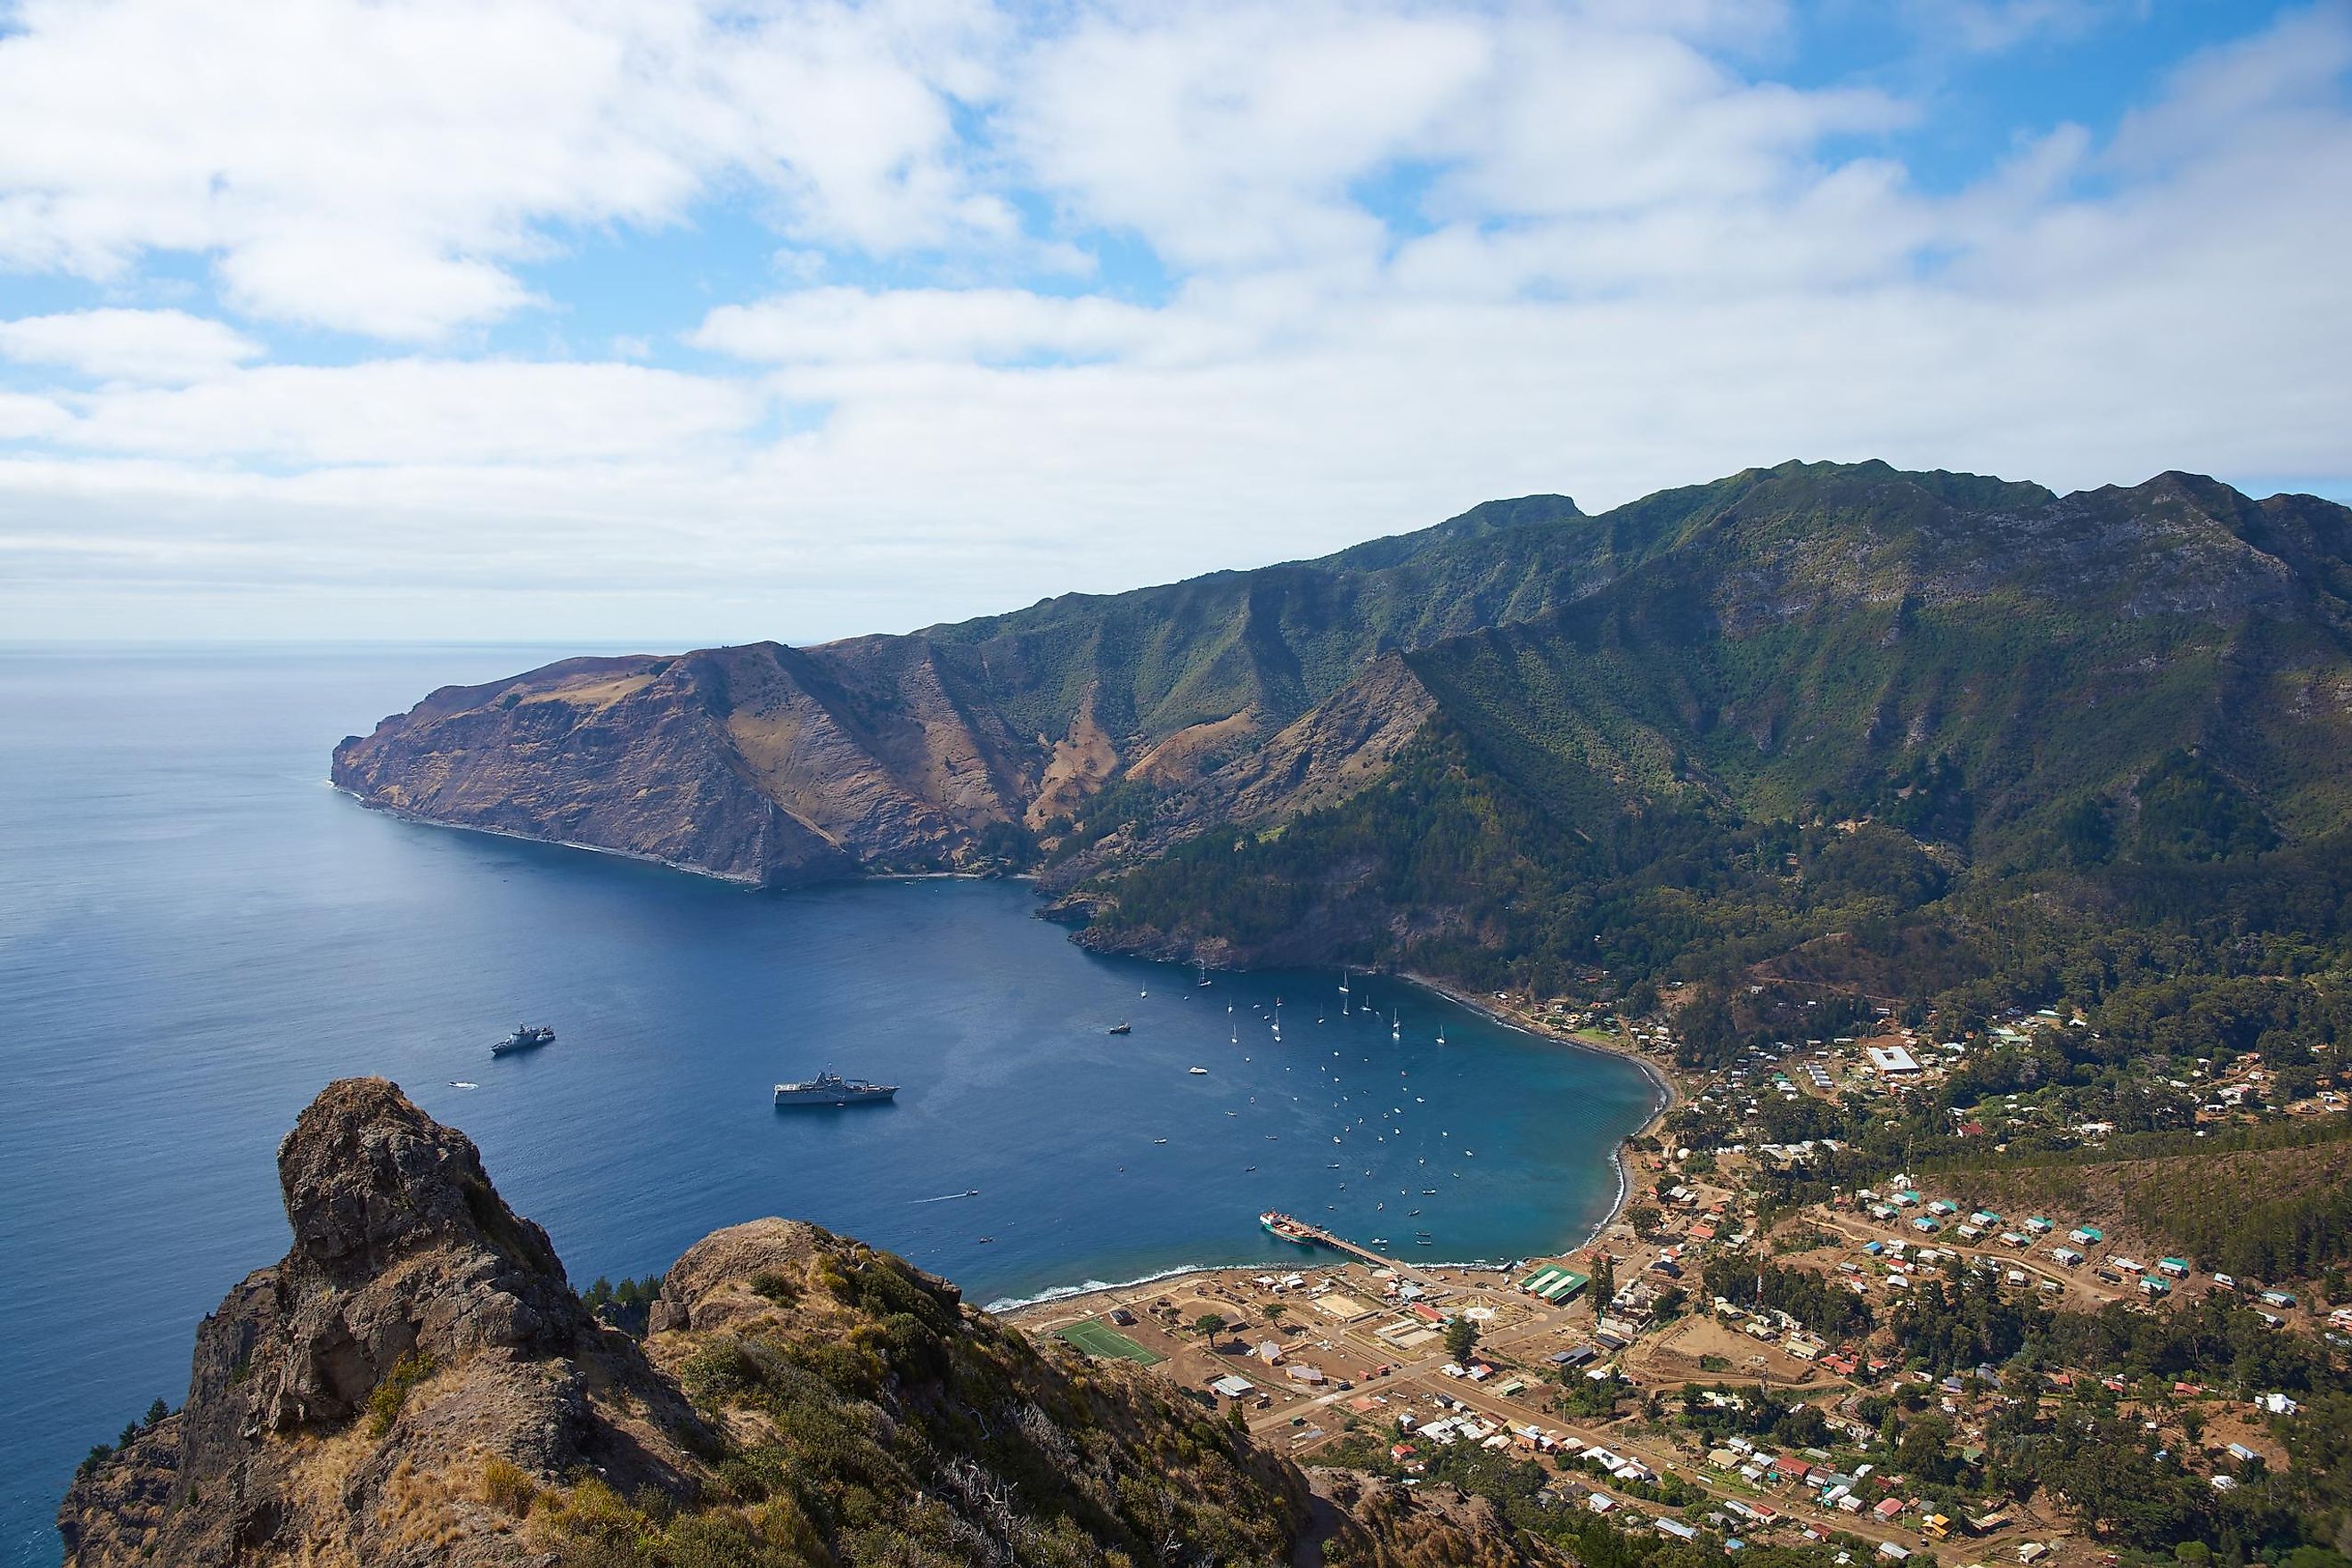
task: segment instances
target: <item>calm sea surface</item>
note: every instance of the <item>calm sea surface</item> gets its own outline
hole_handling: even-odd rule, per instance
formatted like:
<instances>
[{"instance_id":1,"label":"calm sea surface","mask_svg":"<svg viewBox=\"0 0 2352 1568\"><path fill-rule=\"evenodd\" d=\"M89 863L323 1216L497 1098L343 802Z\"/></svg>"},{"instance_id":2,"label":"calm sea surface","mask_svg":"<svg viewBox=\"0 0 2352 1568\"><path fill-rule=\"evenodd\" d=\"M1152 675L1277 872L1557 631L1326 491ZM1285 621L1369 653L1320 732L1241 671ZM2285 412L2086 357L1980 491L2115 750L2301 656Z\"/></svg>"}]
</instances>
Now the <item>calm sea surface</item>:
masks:
<instances>
[{"instance_id":1,"label":"calm sea surface","mask_svg":"<svg viewBox=\"0 0 2352 1568\"><path fill-rule=\"evenodd\" d=\"M909 880L766 896L610 858L405 824L362 809L322 782L332 742L442 684L478 681L544 661L543 649L438 647L173 652L0 650L0 1273L11 1309L0 1354L0 1563L55 1564L54 1507L79 1457L161 1395L180 1403L195 1322L238 1278L285 1251L273 1152L302 1105L331 1078L382 1073L476 1140L507 1199L549 1229L575 1281L657 1271L709 1229L766 1214L807 1217L898 1251L988 1302L1198 1264L1291 1259L1254 1221L1270 1205L1428 1259L1509 1258L1577 1241L1615 1197L1611 1149L1651 1108L1648 1081L1614 1058L1528 1039L1398 984L1359 979L1345 1017L1334 973L1214 974L1086 954L1016 885ZM890 1107L777 1112L771 1086L830 1067L904 1085ZM486 1046L520 1018L556 1026L556 1046L493 1063Z\"/></svg>"}]
</instances>

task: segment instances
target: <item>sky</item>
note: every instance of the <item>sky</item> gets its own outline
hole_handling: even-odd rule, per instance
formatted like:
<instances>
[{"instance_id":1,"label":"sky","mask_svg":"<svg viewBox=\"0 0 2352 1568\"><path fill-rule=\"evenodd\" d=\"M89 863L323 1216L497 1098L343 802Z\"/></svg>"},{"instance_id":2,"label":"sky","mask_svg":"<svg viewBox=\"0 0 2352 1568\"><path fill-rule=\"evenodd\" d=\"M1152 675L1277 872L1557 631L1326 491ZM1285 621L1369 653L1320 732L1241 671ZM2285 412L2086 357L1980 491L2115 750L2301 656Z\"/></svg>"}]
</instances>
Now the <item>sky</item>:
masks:
<instances>
[{"instance_id":1,"label":"sky","mask_svg":"<svg viewBox=\"0 0 2352 1568\"><path fill-rule=\"evenodd\" d=\"M0 639L510 638L656 648L883 631L1319 552L1434 522L1493 496L1565 492L1588 510L1796 457L1971 469L2076 489L2188 468L2249 490L2352 493L2352 0L1607 0L1444 5L1396 0L1000 5L967 0L0 0Z\"/></svg>"}]
</instances>

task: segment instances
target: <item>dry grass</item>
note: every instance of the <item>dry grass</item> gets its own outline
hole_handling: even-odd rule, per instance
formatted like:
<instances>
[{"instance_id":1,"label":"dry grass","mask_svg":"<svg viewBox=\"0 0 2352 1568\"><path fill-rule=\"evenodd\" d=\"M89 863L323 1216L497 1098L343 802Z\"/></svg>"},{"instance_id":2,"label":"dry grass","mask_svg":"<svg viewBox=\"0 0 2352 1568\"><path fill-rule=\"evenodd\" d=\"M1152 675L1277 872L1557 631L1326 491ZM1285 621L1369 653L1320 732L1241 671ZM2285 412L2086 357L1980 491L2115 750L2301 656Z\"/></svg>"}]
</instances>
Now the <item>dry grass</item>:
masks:
<instances>
[{"instance_id":1,"label":"dry grass","mask_svg":"<svg viewBox=\"0 0 2352 1568\"><path fill-rule=\"evenodd\" d=\"M492 1457L483 1464L479 1479L482 1501L517 1518L527 1518L541 1490L534 1479L519 1466L502 1457Z\"/></svg>"}]
</instances>

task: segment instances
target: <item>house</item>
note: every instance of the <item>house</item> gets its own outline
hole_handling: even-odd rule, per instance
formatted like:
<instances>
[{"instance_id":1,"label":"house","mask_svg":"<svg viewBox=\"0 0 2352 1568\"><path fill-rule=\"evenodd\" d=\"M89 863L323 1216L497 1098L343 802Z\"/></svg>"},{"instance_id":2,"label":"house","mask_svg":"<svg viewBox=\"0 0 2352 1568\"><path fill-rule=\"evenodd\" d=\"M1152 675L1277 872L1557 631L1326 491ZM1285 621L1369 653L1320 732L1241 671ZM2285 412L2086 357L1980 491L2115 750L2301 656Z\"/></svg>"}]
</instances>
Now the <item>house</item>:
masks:
<instances>
[{"instance_id":1,"label":"house","mask_svg":"<svg viewBox=\"0 0 2352 1568\"><path fill-rule=\"evenodd\" d=\"M1916 1076L1921 1071L1920 1064L1907 1050L1898 1046L1865 1047L1865 1055L1871 1066L1884 1077L1892 1078Z\"/></svg>"},{"instance_id":2,"label":"house","mask_svg":"<svg viewBox=\"0 0 2352 1568\"><path fill-rule=\"evenodd\" d=\"M1226 1374L1212 1381L1208 1386L1214 1392L1228 1398L1238 1400L1255 1393L1255 1385L1237 1375Z\"/></svg>"},{"instance_id":3,"label":"house","mask_svg":"<svg viewBox=\"0 0 2352 1568\"><path fill-rule=\"evenodd\" d=\"M2080 1247L2098 1245L2104 1240L2104 1231L2096 1227L2085 1226L2077 1227L2069 1233L2069 1240Z\"/></svg>"}]
</instances>

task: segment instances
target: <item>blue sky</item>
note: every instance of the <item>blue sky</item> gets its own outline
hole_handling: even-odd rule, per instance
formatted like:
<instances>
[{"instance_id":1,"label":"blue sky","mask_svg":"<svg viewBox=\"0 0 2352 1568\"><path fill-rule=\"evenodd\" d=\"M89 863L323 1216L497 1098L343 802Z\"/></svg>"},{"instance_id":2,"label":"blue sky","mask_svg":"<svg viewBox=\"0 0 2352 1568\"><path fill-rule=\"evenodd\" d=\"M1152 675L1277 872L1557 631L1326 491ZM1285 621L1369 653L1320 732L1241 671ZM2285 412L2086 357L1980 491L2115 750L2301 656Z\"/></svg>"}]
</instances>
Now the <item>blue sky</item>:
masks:
<instances>
[{"instance_id":1,"label":"blue sky","mask_svg":"<svg viewBox=\"0 0 2352 1568\"><path fill-rule=\"evenodd\" d=\"M447 637L526 623L551 637L662 646L767 636L806 641L1306 553L1433 521L1490 496L1559 489L1592 508L1789 456L1978 468L2074 489L2188 467L2248 488L2352 495L2351 299L2337 275L2352 230L2352 5L2174 0L1621 0L1452 6L1364 0L1271 5L524 0L37 0L0 10L0 614L17 636Z\"/></svg>"}]
</instances>

